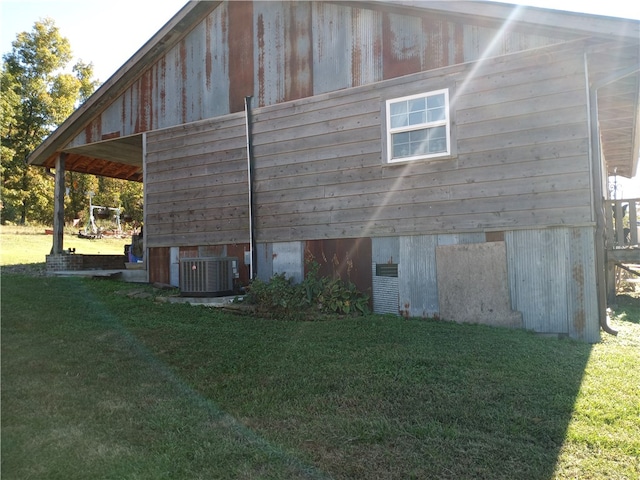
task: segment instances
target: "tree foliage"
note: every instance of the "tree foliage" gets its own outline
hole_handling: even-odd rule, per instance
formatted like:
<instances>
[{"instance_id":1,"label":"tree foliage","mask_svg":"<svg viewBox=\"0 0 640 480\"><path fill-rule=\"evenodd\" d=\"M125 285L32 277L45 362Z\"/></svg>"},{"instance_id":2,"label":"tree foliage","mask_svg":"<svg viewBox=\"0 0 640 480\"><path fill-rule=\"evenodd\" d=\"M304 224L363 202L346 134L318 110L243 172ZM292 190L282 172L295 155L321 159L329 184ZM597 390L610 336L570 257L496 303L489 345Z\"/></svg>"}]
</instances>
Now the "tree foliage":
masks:
<instances>
[{"instance_id":1,"label":"tree foliage","mask_svg":"<svg viewBox=\"0 0 640 480\"><path fill-rule=\"evenodd\" d=\"M53 217L53 198L54 180L50 173L41 168L28 166L26 162L28 155L83 102L92 94L98 84L93 78L93 64L79 61L69 68L73 56L69 41L62 35L52 19L36 21L31 32L20 32L12 44L12 50L4 55L0 80L0 117L2 198L1 223L9 221L23 224L27 222L50 223ZM120 192L127 192L125 198L129 201L130 191L138 192L141 198L142 185L125 186L128 182L100 178L66 171L67 198L65 215L67 219L79 217L87 209L89 191L96 192L99 200L110 206L121 206Z\"/></svg>"}]
</instances>

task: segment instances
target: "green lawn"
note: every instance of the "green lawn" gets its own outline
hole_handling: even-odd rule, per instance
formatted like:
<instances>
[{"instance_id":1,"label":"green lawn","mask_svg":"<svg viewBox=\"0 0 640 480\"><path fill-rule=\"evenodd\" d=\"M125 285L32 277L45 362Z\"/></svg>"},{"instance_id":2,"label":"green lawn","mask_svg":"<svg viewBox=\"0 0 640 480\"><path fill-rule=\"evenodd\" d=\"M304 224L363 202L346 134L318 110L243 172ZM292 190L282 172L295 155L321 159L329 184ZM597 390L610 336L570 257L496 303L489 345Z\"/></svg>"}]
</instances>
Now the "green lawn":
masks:
<instances>
[{"instance_id":1,"label":"green lawn","mask_svg":"<svg viewBox=\"0 0 640 480\"><path fill-rule=\"evenodd\" d=\"M2 275L2 479L288 479L292 478L381 479L551 479L640 479L640 308L637 298L624 297L611 324L621 332L597 345L540 337L524 331L377 316L310 322L290 322L242 317L212 309L159 302L152 287L100 280Z\"/></svg>"},{"instance_id":2,"label":"green lawn","mask_svg":"<svg viewBox=\"0 0 640 480\"><path fill-rule=\"evenodd\" d=\"M0 226L0 266L10 265L43 263L53 244L53 236L45 234L45 227ZM131 243L131 237L122 238L106 237L99 239L84 239L77 237L78 230L65 230L63 245L64 250L71 248L80 254L124 254L124 245Z\"/></svg>"},{"instance_id":3,"label":"green lawn","mask_svg":"<svg viewBox=\"0 0 640 480\"><path fill-rule=\"evenodd\" d=\"M542 338L523 331L376 316L311 322L266 321L203 308L153 301L161 293L149 287L108 281L38 277L10 272L34 272L14 265L41 266L53 239L38 228L0 227L2 278L2 477L9 479L64 479L359 478L532 478L640 478L640 301L637 294L621 296L611 324L621 333L593 346L566 340ZM65 246L81 253L121 253L126 239L85 240L66 234Z\"/></svg>"}]
</instances>

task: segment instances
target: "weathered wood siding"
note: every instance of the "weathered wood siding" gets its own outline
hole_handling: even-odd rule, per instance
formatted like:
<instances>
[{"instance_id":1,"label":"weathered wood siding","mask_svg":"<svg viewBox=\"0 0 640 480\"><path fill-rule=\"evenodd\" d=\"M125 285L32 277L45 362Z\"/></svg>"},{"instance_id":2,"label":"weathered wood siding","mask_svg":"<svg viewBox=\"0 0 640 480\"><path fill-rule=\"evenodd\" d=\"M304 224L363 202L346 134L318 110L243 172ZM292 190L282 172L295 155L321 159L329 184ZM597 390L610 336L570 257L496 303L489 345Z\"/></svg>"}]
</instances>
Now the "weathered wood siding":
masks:
<instances>
[{"instance_id":1,"label":"weathered wood siding","mask_svg":"<svg viewBox=\"0 0 640 480\"><path fill-rule=\"evenodd\" d=\"M386 81L258 109L254 113L256 233L260 243L327 238L348 238L518 229L559 225L585 225L591 222L587 114L584 66L580 49L549 48L411 75ZM147 227L149 246L247 242L248 232L245 131L243 115L238 114L147 134ZM387 165L382 160L383 112L384 99L449 87L451 91L457 156L451 159Z\"/></svg>"},{"instance_id":2,"label":"weathered wood siding","mask_svg":"<svg viewBox=\"0 0 640 480\"><path fill-rule=\"evenodd\" d=\"M546 225L583 224L590 222L590 182L588 152L588 132L583 63L580 53L543 51L536 54L522 54L487 61L482 64L422 73L347 91L262 109L255 114L256 201L259 206L257 224L258 237L265 242L299 239L357 237L513 229ZM384 165L381 155L383 130L381 109L384 99L447 87L452 88L457 158L433 162L422 161L396 165Z\"/></svg>"},{"instance_id":3,"label":"weathered wood siding","mask_svg":"<svg viewBox=\"0 0 640 480\"><path fill-rule=\"evenodd\" d=\"M248 242L248 203L246 141L244 115L233 114L222 119L210 120L148 134L146 169L145 198L146 219L145 230L148 247L165 246L211 245Z\"/></svg>"}]
</instances>

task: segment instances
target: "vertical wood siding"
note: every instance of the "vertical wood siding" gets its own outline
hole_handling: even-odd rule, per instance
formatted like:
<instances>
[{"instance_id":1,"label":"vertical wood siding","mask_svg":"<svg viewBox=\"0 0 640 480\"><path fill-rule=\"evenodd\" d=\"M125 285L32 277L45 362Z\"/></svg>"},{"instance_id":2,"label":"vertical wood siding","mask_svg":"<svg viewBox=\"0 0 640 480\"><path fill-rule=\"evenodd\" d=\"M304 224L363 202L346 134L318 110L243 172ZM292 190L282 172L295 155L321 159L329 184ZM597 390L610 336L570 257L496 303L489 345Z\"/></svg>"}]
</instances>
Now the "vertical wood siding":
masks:
<instances>
[{"instance_id":1,"label":"vertical wood siding","mask_svg":"<svg viewBox=\"0 0 640 480\"><path fill-rule=\"evenodd\" d=\"M112 102L70 145L76 146L101 140L103 135L116 133L125 136L242 111L245 96L254 95L256 106L266 106L347 88L364 85L404 75L476 60L489 54L499 55L559 42L556 38L471 24L427 13L421 16L414 10L408 13L400 8L383 11L370 6L355 6L329 2L257 2L234 1L222 3L199 23L177 44L152 65L121 95Z\"/></svg>"}]
</instances>

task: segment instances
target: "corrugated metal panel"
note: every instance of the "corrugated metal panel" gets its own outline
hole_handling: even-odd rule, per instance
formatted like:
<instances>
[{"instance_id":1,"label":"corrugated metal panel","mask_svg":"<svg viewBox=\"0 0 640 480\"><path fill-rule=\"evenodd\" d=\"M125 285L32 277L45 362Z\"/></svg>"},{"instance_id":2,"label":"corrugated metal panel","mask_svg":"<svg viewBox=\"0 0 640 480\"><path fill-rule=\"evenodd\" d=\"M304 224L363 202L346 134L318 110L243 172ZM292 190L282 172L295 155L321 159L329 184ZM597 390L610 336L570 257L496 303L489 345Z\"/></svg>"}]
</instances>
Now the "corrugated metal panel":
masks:
<instances>
[{"instance_id":1,"label":"corrugated metal panel","mask_svg":"<svg viewBox=\"0 0 640 480\"><path fill-rule=\"evenodd\" d=\"M372 238L372 263L399 263L400 245L400 241L399 237L381 237L377 238Z\"/></svg>"},{"instance_id":2,"label":"corrugated metal panel","mask_svg":"<svg viewBox=\"0 0 640 480\"><path fill-rule=\"evenodd\" d=\"M398 277L392 277L376 276L376 264L398 264L400 253L400 241L399 237L372 238L372 285L373 309L374 313L383 314L393 314L397 315L399 312L399 281Z\"/></svg>"},{"instance_id":3,"label":"corrugated metal panel","mask_svg":"<svg viewBox=\"0 0 640 480\"><path fill-rule=\"evenodd\" d=\"M312 74L313 56L311 32L312 28L312 2L286 2L289 12L289 22L285 31L285 67L284 71L285 97L286 101L307 97L313 95L313 81Z\"/></svg>"},{"instance_id":4,"label":"corrugated metal panel","mask_svg":"<svg viewBox=\"0 0 640 480\"><path fill-rule=\"evenodd\" d=\"M506 237L510 287L513 309L523 312L524 327L538 332L557 333L568 333L566 274L568 260L567 229L545 229L543 230L527 230L507 232Z\"/></svg>"},{"instance_id":5,"label":"corrugated metal panel","mask_svg":"<svg viewBox=\"0 0 640 480\"><path fill-rule=\"evenodd\" d=\"M352 50L352 85L356 86L369 84L382 80L383 76L383 65L381 52L382 44L382 13L371 10L354 8L352 22L353 35Z\"/></svg>"},{"instance_id":6,"label":"corrugated metal panel","mask_svg":"<svg viewBox=\"0 0 640 480\"><path fill-rule=\"evenodd\" d=\"M596 341L599 334L598 326L593 234L589 228L553 228L555 229L512 231L505 234L511 296L513 309L523 312L524 327L538 332L568 334L589 341Z\"/></svg>"},{"instance_id":7,"label":"corrugated metal panel","mask_svg":"<svg viewBox=\"0 0 640 480\"><path fill-rule=\"evenodd\" d=\"M253 15L256 28L257 43L254 53L254 63L256 67L257 77L254 88L254 94L256 106L262 106L274 104L282 101L285 97L285 77L284 73L285 63L285 32L287 25L285 18L285 5L279 2L259 2L255 4Z\"/></svg>"},{"instance_id":8,"label":"corrugated metal panel","mask_svg":"<svg viewBox=\"0 0 640 480\"><path fill-rule=\"evenodd\" d=\"M271 243L256 243L257 270L256 274L257 278L263 281L268 281L273 275L273 247Z\"/></svg>"},{"instance_id":9,"label":"corrugated metal panel","mask_svg":"<svg viewBox=\"0 0 640 480\"><path fill-rule=\"evenodd\" d=\"M435 251L438 239L437 235L427 235L423 236L400 236L399 285L399 301L400 311L403 315L413 317L428 317L437 314L439 310L437 284Z\"/></svg>"},{"instance_id":10,"label":"corrugated metal panel","mask_svg":"<svg viewBox=\"0 0 640 480\"><path fill-rule=\"evenodd\" d=\"M398 315L398 310L399 291L398 286L398 277L376 276L376 266L375 262L372 266L373 305L373 312L377 314L391 314Z\"/></svg>"},{"instance_id":11,"label":"corrugated metal panel","mask_svg":"<svg viewBox=\"0 0 640 480\"><path fill-rule=\"evenodd\" d=\"M384 79L393 78L421 71L423 54L422 31L422 20L418 17L388 13L384 13L383 18L383 49Z\"/></svg>"},{"instance_id":12,"label":"corrugated metal panel","mask_svg":"<svg viewBox=\"0 0 640 480\"><path fill-rule=\"evenodd\" d=\"M570 253L570 275L566 276L569 284L568 291L569 333L572 337L582 339L593 344L600 340L599 312L597 298L595 247L595 239L593 230L587 227L570 229L569 238L571 248Z\"/></svg>"},{"instance_id":13,"label":"corrugated metal panel","mask_svg":"<svg viewBox=\"0 0 640 480\"><path fill-rule=\"evenodd\" d=\"M303 260L304 250L304 242L278 242L272 244L272 256L273 274L280 273L284 273L287 278L293 278L295 283L301 282L304 278L304 264Z\"/></svg>"},{"instance_id":14,"label":"corrugated metal panel","mask_svg":"<svg viewBox=\"0 0 640 480\"><path fill-rule=\"evenodd\" d=\"M318 94L350 87L352 86L351 78L352 66L351 61L352 41L351 18L351 8L322 2L314 2L313 29L312 36L314 44L313 51L313 88L314 94Z\"/></svg>"}]
</instances>

